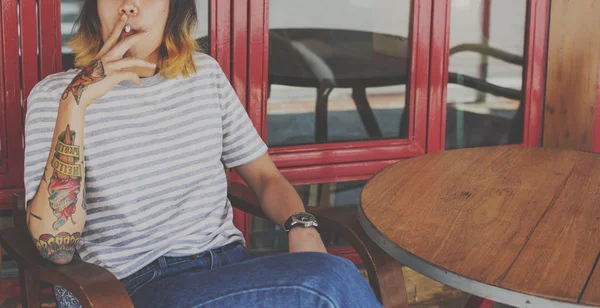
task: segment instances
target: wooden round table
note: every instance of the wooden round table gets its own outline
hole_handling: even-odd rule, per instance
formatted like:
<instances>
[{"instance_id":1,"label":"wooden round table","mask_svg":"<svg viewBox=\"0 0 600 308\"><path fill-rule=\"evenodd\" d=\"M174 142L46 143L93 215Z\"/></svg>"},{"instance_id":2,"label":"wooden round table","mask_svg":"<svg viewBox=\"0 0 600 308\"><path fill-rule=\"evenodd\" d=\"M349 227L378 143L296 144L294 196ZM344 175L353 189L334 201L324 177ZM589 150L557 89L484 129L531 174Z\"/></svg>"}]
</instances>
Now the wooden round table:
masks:
<instances>
[{"instance_id":1,"label":"wooden round table","mask_svg":"<svg viewBox=\"0 0 600 308\"><path fill-rule=\"evenodd\" d=\"M419 157L399 162L381 171L370 180L362 193L358 219L368 235L383 249L403 264L437 281L472 294L498 302L520 307L600 307L600 186L600 155L589 153L552 149L516 147L490 147L448 151Z\"/></svg>"}]
</instances>

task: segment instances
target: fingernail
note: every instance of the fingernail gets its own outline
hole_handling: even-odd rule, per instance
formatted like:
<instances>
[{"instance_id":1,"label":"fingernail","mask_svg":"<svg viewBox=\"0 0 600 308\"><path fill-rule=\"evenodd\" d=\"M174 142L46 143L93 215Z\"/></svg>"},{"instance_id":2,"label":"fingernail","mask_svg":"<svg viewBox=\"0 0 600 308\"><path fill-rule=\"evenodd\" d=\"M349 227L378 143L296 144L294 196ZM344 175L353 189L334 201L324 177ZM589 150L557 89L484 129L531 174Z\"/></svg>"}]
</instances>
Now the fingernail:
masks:
<instances>
[{"instance_id":1,"label":"fingernail","mask_svg":"<svg viewBox=\"0 0 600 308\"><path fill-rule=\"evenodd\" d=\"M121 20L124 21L127 19L127 15L123 14L122 16L121 14Z\"/></svg>"}]
</instances>

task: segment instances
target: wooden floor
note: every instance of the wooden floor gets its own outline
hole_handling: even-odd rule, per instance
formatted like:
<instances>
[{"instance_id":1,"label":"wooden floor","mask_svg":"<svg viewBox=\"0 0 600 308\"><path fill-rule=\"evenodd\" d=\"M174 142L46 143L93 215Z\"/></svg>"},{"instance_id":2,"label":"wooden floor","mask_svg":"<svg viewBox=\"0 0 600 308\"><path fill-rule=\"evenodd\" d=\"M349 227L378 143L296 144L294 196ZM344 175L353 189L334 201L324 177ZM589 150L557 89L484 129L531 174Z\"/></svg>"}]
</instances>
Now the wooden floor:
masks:
<instances>
[{"instance_id":1,"label":"wooden floor","mask_svg":"<svg viewBox=\"0 0 600 308\"><path fill-rule=\"evenodd\" d=\"M430 279L404 266L403 270L407 292L409 307L414 308L460 308L464 307L469 298L470 295L461 291L448 287ZM366 271L359 268L360 271L366 279Z\"/></svg>"},{"instance_id":2,"label":"wooden floor","mask_svg":"<svg viewBox=\"0 0 600 308\"><path fill-rule=\"evenodd\" d=\"M409 268L404 267L403 271L407 290L407 294L410 307L434 307L445 308L464 307L470 295L463 292L441 284L415 272Z\"/></svg>"}]
</instances>

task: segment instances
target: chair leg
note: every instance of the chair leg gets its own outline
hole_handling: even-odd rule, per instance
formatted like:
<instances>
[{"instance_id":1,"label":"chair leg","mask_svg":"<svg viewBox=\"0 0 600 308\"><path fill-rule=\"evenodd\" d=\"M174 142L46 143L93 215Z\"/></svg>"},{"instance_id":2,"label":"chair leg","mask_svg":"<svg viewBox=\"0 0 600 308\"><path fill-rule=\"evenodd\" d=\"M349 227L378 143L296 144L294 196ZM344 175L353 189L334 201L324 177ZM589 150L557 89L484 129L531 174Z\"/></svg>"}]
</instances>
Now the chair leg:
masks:
<instances>
[{"instance_id":1,"label":"chair leg","mask_svg":"<svg viewBox=\"0 0 600 308\"><path fill-rule=\"evenodd\" d=\"M399 131L399 135L398 137L402 139L407 139L409 134L409 107L407 103L402 111L402 112Z\"/></svg>"},{"instance_id":2,"label":"chair leg","mask_svg":"<svg viewBox=\"0 0 600 308\"><path fill-rule=\"evenodd\" d=\"M317 88L317 96L315 118L315 143L326 143L328 139L328 97L333 89L331 88Z\"/></svg>"},{"instance_id":3,"label":"chair leg","mask_svg":"<svg viewBox=\"0 0 600 308\"><path fill-rule=\"evenodd\" d=\"M376 118L372 109L369 104L365 88L353 88L352 93L352 97L356 106L359 115L364 126L366 131L370 138L375 139L381 139L383 135L378 125Z\"/></svg>"},{"instance_id":4,"label":"chair leg","mask_svg":"<svg viewBox=\"0 0 600 308\"><path fill-rule=\"evenodd\" d=\"M8 292L8 290L10 286L10 283L7 281L2 281L0 277L0 305L2 305L8 297L9 290ZM0 244L0 271L1 273L2 265L2 257L3 259L2 251L2 247ZM6 292L6 294L4 293L2 292Z\"/></svg>"},{"instance_id":5,"label":"chair leg","mask_svg":"<svg viewBox=\"0 0 600 308\"><path fill-rule=\"evenodd\" d=\"M494 302L489 300L484 299L473 295L471 295L467 303L465 304L464 308L492 308Z\"/></svg>"},{"instance_id":6,"label":"chair leg","mask_svg":"<svg viewBox=\"0 0 600 308\"><path fill-rule=\"evenodd\" d=\"M380 260L376 261L378 269L377 273L370 272L370 282L373 286L373 280L376 279L379 290L379 296L382 303L385 308L408 308L408 300L406 290L405 282L402 269L402 265L394 259L388 256L387 256ZM376 276L372 281L371 276Z\"/></svg>"},{"instance_id":7,"label":"chair leg","mask_svg":"<svg viewBox=\"0 0 600 308\"><path fill-rule=\"evenodd\" d=\"M23 308L27 308L40 307L40 279L39 274L33 272L32 270L19 268L20 281L21 297Z\"/></svg>"}]
</instances>

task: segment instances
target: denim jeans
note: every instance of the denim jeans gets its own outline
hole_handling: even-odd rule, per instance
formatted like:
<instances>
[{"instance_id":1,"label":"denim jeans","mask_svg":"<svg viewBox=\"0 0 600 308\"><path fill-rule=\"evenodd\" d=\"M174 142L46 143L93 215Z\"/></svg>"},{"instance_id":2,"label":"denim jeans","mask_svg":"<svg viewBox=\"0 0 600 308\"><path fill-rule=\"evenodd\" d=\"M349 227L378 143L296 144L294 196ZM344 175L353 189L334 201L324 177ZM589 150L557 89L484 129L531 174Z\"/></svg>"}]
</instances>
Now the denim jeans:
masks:
<instances>
[{"instance_id":1,"label":"denim jeans","mask_svg":"<svg viewBox=\"0 0 600 308\"><path fill-rule=\"evenodd\" d=\"M307 252L303 253L289 253L271 256L259 257L247 250L241 243L237 242L189 257L162 257L121 281L136 307L225 307L229 308L242 307L334 307L338 308L367 307L381 307L368 283L360 274L354 264L346 259L328 254ZM69 292L60 287L54 287L59 308L67 308L78 307L78 304Z\"/></svg>"}]
</instances>

